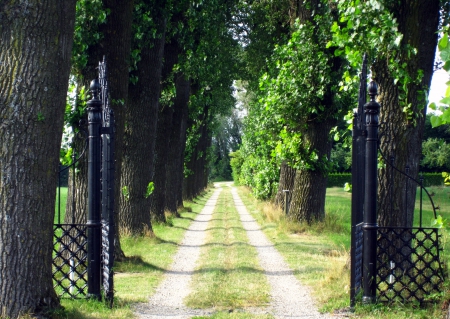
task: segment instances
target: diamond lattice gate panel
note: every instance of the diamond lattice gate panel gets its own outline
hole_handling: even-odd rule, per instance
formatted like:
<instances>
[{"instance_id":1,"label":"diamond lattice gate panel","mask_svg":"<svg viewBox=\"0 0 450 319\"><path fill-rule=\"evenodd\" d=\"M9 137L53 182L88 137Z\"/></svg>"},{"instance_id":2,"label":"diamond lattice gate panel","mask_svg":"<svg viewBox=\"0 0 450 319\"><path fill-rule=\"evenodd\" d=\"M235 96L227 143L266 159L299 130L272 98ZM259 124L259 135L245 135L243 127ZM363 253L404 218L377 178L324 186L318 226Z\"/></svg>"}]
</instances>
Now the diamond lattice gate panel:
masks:
<instances>
[{"instance_id":1,"label":"diamond lattice gate panel","mask_svg":"<svg viewBox=\"0 0 450 319\"><path fill-rule=\"evenodd\" d=\"M397 301L405 302L408 301L414 301L423 302L432 293L439 292L443 281L443 272L441 266L438 228L417 228L381 227L378 229L377 270L377 291L379 300L388 302Z\"/></svg>"},{"instance_id":2,"label":"diamond lattice gate panel","mask_svg":"<svg viewBox=\"0 0 450 319\"><path fill-rule=\"evenodd\" d=\"M87 229L86 225L74 224L54 224L53 269L53 273L54 287L59 296L68 296L72 298L82 297L86 296L87 292Z\"/></svg>"}]
</instances>

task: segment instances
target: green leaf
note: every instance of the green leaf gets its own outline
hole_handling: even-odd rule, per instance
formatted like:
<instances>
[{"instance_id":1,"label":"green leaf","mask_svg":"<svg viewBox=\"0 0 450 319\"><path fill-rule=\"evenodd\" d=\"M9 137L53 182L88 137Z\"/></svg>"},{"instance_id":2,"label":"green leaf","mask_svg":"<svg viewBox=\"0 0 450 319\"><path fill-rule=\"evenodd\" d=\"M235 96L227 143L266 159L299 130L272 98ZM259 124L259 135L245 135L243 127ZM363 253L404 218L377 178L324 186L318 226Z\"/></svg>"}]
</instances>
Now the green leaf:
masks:
<instances>
[{"instance_id":1,"label":"green leaf","mask_svg":"<svg viewBox=\"0 0 450 319\"><path fill-rule=\"evenodd\" d=\"M446 47L441 50L440 51L440 56L442 60L446 62L450 60L450 46L446 45L448 46Z\"/></svg>"},{"instance_id":2,"label":"green leaf","mask_svg":"<svg viewBox=\"0 0 450 319\"><path fill-rule=\"evenodd\" d=\"M448 44L448 34L446 33L444 33L443 37L439 40L438 45L439 50L441 51L446 48L447 48Z\"/></svg>"},{"instance_id":3,"label":"green leaf","mask_svg":"<svg viewBox=\"0 0 450 319\"><path fill-rule=\"evenodd\" d=\"M334 53L335 56L338 57L336 56L341 56L344 52L344 50L340 49L336 49Z\"/></svg>"},{"instance_id":4,"label":"green leaf","mask_svg":"<svg viewBox=\"0 0 450 319\"><path fill-rule=\"evenodd\" d=\"M433 115L432 115L430 119L431 124L433 128L436 127L437 127L443 124L441 118L439 116Z\"/></svg>"},{"instance_id":5,"label":"green leaf","mask_svg":"<svg viewBox=\"0 0 450 319\"><path fill-rule=\"evenodd\" d=\"M446 124L450 123L450 109L448 108L447 108L440 117L441 117L442 121Z\"/></svg>"},{"instance_id":6,"label":"green leaf","mask_svg":"<svg viewBox=\"0 0 450 319\"><path fill-rule=\"evenodd\" d=\"M450 61L446 61L444 65L443 64L443 69L447 71L448 73L450 70Z\"/></svg>"}]
</instances>

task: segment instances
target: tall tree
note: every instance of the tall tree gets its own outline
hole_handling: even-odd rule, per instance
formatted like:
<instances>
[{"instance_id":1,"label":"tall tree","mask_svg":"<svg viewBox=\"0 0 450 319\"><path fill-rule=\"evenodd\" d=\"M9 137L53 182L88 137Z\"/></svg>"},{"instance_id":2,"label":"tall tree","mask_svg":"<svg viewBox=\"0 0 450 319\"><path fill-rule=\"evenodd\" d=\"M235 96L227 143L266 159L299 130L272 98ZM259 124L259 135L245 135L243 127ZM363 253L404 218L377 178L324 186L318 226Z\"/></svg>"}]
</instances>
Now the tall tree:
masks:
<instances>
[{"instance_id":1,"label":"tall tree","mask_svg":"<svg viewBox=\"0 0 450 319\"><path fill-rule=\"evenodd\" d=\"M175 80L175 85L176 95L174 101L174 111L172 119L169 145L170 144L166 174L166 209L171 213L178 216L178 207L183 206L182 195L182 183L184 175L184 154L186 142L186 136L188 113L188 107L190 95L190 81L185 78L184 74L179 74Z\"/></svg>"},{"instance_id":2,"label":"tall tree","mask_svg":"<svg viewBox=\"0 0 450 319\"><path fill-rule=\"evenodd\" d=\"M439 23L440 0L425 1L401 1L397 3L386 3L387 8L398 22L398 32L403 35L400 45L401 50L396 54L399 61L408 61L405 70L411 79L395 84L395 77L386 60L377 58L373 65L374 79L380 84L380 93L379 99L382 106L380 117L380 123L390 123L382 130L383 136L381 146L382 152L387 156L395 155L395 164L399 169L404 169L408 166L410 175L415 178L418 174L422 148L422 143L426 111L426 98L432 77L437 39L437 31ZM406 193L403 189L406 183L404 175L398 174L394 181L389 178L389 170L385 168L380 171L380 184L378 193L379 203L379 221L381 225L398 226L413 226L416 187L411 187ZM388 199L390 189L394 192L395 204L390 203ZM417 53L412 55L408 54L409 48L414 48ZM394 211L390 211L390 207L394 207Z\"/></svg>"},{"instance_id":3,"label":"tall tree","mask_svg":"<svg viewBox=\"0 0 450 319\"><path fill-rule=\"evenodd\" d=\"M291 191L292 198L290 212L296 219L309 222L323 219L325 212L325 197L327 172L330 168L329 159L332 144L329 137L330 130L336 124L337 120L351 106L346 103L351 92L340 92L338 86L346 69L344 60L335 56L333 51L325 46L331 38L330 26L337 18L335 10L327 1L315 0L311 1L290 1L284 9L284 18L289 27L288 42L277 46L270 57L269 69L260 79L261 98L253 104L256 111L251 111L251 116L259 117L259 120L250 120L254 123L260 137L255 146L265 153L266 162L275 164L279 170L281 162L285 161L280 174L280 183ZM256 175L265 175L266 183L271 180L268 170L263 169ZM283 175L288 173L296 169L294 180ZM266 186L271 197L275 186ZM283 194L279 187L278 202L282 202ZM261 161L261 155L256 161ZM259 145L260 141L266 145Z\"/></svg>"},{"instance_id":4,"label":"tall tree","mask_svg":"<svg viewBox=\"0 0 450 319\"><path fill-rule=\"evenodd\" d=\"M58 306L59 302L53 288L51 267L52 251L53 223L59 152L63 126L63 118L69 77L75 15L75 1L63 1L48 0L37 2L0 1L0 35L1 39L0 64L0 141L2 146L0 152L0 217L2 221L0 229L0 297L1 316L15 318L24 313L31 312L37 314Z\"/></svg>"},{"instance_id":5,"label":"tall tree","mask_svg":"<svg viewBox=\"0 0 450 319\"><path fill-rule=\"evenodd\" d=\"M131 81L129 85L130 98L128 107L126 111L125 140L123 159L124 163L121 178L121 193L120 226L121 230L134 235L143 234L147 231L152 231L150 215L151 194L154 186L154 157L159 101L161 86L161 78L167 21L167 14L166 1L160 1L156 3L152 1L138 1L136 5L134 15L133 66Z\"/></svg>"}]
</instances>

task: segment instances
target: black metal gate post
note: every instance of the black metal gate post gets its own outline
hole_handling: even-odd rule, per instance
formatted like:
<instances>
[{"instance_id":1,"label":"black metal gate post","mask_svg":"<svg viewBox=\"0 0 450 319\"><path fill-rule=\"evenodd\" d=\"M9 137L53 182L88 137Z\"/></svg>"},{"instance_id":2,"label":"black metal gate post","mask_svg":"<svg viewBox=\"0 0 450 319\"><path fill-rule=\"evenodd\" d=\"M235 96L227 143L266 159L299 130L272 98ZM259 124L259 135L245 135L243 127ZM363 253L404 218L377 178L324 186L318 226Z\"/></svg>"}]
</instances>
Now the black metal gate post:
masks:
<instances>
[{"instance_id":1,"label":"black metal gate post","mask_svg":"<svg viewBox=\"0 0 450 319\"><path fill-rule=\"evenodd\" d=\"M102 103L99 97L99 92L100 86L98 80L92 80L90 89L93 96L91 100L87 102L89 138L88 169L88 218L87 222L88 232L87 244L88 256L88 297L101 299L100 289L101 269L101 183L100 179L101 169L101 141L100 137L102 122Z\"/></svg>"},{"instance_id":2,"label":"black metal gate post","mask_svg":"<svg viewBox=\"0 0 450 319\"><path fill-rule=\"evenodd\" d=\"M379 114L380 106L375 100L377 93L377 84L373 81L371 81L368 88L370 100L365 106L365 114L367 134L366 143L365 183L364 209L363 226L363 242L364 246L363 255L363 303L373 303L376 299L376 289L377 285L376 280L377 241L377 155Z\"/></svg>"},{"instance_id":3,"label":"black metal gate post","mask_svg":"<svg viewBox=\"0 0 450 319\"><path fill-rule=\"evenodd\" d=\"M364 105L366 104L367 86L367 56L365 53L363 61L362 70L360 77L360 84L358 106L357 112L354 115L352 135L352 190L351 213L351 255L350 288L350 306L354 307L356 301L356 297L359 293L362 287L362 265L363 243L363 232L362 228L363 224L364 194L365 149L366 135L364 114Z\"/></svg>"},{"instance_id":4,"label":"black metal gate post","mask_svg":"<svg viewBox=\"0 0 450 319\"><path fill-rule=\"evenodd\" d=\"M102 282L105 299L112 305L114 297L113 267L114 263L114 236L115 232L114 211L114 194L115 172L114 158L115 153L114 144L115 135L114 128L115 123L113 110L110 108L107 75L107 67L105 59L99 63L99 77L101 88L101 96L103 108L103 125L101 133L102 139L102 223Z\"/></svg>"}]
</instances>

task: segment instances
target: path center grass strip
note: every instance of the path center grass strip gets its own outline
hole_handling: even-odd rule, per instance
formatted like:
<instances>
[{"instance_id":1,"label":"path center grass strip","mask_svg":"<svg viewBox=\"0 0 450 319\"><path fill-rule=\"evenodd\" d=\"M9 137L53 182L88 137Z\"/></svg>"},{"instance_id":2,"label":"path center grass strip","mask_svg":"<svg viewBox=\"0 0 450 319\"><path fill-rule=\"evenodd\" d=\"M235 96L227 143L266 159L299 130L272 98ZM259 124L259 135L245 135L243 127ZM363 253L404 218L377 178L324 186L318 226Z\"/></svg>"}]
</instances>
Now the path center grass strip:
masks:
<instances>
[{"instance_id":1,"label":"path center grass strip","mask_svg":"<svg viewBox=\"0 0 450 319\"><path fill-rule=\"evenodd\" d=\"M185 300L187 306L195 308L209 308L213 307L218 310L265 306L269 301L269 295L270 289L265 275L258 262L256 249L249 244L246 232L243 228L229 188L224 188L218 200L217 205L207 229L207 238L200 257L191 285L192 292Z\"/></svg>"}]
</instances>

